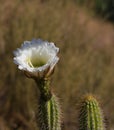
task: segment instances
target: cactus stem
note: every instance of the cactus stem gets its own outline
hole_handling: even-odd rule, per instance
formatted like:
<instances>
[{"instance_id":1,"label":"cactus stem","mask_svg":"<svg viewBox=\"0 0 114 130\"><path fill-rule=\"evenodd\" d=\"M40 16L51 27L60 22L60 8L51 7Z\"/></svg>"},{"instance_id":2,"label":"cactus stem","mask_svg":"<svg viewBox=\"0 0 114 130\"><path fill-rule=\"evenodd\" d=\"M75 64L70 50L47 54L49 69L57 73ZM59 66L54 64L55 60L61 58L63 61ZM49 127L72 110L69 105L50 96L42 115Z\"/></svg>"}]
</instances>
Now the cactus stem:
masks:
<instances>
[{"instance_id":1,"label":"cactus stem","mask_svg":"<svg viewBox=\"0 0 114 130\"><path fill-rule=\"evenodd\" d=\"M98 102L93 95L88 95L84 97L80 105L79 120L79 130L105 130L105 126L102 112Z\"/></svg>"},{"instance_id":2,"label":"cactus stem","mask_svg":"<svg viewBox=\"0 0 114 130\"><path fill-rule=\"evenodd\" d=\"M39 108L39 112L38 119L40 127L41 130L61 130L61 122L60 124L61 116L60 109L58 103L57 98L53 93L51 99L47 101L41 99L43 98L40 98Z\"/></svg>"}]
</instances>

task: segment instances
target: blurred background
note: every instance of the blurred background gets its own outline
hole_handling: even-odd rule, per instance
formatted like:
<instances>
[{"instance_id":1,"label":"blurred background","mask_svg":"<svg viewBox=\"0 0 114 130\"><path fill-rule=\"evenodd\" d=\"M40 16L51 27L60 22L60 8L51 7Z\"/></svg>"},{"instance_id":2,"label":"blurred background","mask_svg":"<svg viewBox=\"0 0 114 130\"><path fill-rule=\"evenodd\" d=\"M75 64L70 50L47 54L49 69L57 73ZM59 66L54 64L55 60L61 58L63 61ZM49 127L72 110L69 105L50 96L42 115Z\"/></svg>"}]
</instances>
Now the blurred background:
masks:
<instances>
[{"instance_id":1,"label":"blurred background","mask_svg":"<svg viewBox=\"0 0 114 130\"><path fill-rule=\"evenodd\" d=\"M81 97L87 93L91 93L95 95L99 101L104 113L105 117L106 126L108 130L114 130L114 61L114 0L43 0L0 0L0 130L38 130L36 122L34 119L34 113L38 106L38 99L39 93L33 80L26 78L23 73L18 70L16 65L13 62L13 51L17 48L26 40L31 40L34 38L43 38L41 39L54 42L56 46L60 48L60 52L59 54L60 60L56 67L55 72L52 78L52 83L51 85L54 92L55 92L59 99L63 113L63 125L62 123L63 130L70 130L68 129L76 130L78 125L78 103Z\"/></svg>"}]
</instances>

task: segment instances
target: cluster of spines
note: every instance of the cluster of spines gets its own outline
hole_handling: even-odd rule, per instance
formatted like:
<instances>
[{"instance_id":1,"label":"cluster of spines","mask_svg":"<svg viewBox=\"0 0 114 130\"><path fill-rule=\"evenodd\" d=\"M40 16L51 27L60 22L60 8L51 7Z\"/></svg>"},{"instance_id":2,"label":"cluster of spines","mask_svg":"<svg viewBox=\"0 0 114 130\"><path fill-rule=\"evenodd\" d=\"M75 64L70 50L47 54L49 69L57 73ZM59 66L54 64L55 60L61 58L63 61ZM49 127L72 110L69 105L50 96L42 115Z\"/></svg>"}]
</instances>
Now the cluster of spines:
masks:
<instances>
[{"instance_id":1,"label":"cluster of spines","mask_svg":"<svg viewBox=\"0 0 114 130\"><path fill-rule=\"evenodd\" d=\"M103 117L102 111L99 105L99 104L95 98L95 97L92 96L92 95L89 95L85 96L81 102L80 106L79 119L79 130L105 130L104 118Z\"/></svg>"},{"instance_id":2,"label":"cluster of spines","mask_svg":"<svg viewBox=\"0 0 114 130\"><path fill-rule=\"evenodd\" d=\"M61 130L61 121L60 123L61 118L61 114L59 106L57 99L57 98L53 93L52 96L49 101L42 100L42 98L40 98L39 109L39 113L38 117L40 130Z\"/></svg>"}]
</instances>

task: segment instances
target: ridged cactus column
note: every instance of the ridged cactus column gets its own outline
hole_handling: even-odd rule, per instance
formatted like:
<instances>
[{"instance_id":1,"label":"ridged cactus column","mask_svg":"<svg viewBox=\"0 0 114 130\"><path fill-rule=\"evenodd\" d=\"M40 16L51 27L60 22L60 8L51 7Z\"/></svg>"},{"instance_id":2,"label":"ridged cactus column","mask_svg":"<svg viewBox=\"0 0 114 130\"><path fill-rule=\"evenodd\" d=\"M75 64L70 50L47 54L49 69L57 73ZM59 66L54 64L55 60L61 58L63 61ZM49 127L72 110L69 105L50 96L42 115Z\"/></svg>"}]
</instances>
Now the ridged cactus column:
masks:
<instances>
[{"instance_id":1,"label":"ridged cactus column","mask_svg":"<svg viewBox=\"0 0 114 130\"><path fill-rule=\"evenodd\" d=\"M40 98L39 109L38 121L39 121L40 130L61 130L60 121L60 116L61 118L60 114L60 110L59 107L58 102L54 94L53 94L51 98L49 99L51 100L45 101L41 99L43 98Z\"/></svg>"},{"instance_id":2,"label":"ridged cactus column","mask_svg":"<svg viewBox=\"0 0 114 130\"><path fill-rule=\"evenodd\" d=\"M40 79L42 80L37 80L36 82L38 86L39 90L40 88L40 93L39 108L39 112L37 114L37 121L39 125L40 129L41 130L61 130L61 114L59 104L57 98L54 94L55 93L52 93L50 89L49 78L48 80L44 80Z\"/></svg>"},{"instance_id":3,"label":"ridged cactus column","mask_svg":"<svg viewBox=\"0 0 114 130\"><path fill-rule=\"evenodd\" d=\"M105 130L105 126L103 116L102 111L97 100L96 100L94 96L90 95L88 95L84 97L80 105L79 120L79 130Z\"/></svg>"}]
</instances>

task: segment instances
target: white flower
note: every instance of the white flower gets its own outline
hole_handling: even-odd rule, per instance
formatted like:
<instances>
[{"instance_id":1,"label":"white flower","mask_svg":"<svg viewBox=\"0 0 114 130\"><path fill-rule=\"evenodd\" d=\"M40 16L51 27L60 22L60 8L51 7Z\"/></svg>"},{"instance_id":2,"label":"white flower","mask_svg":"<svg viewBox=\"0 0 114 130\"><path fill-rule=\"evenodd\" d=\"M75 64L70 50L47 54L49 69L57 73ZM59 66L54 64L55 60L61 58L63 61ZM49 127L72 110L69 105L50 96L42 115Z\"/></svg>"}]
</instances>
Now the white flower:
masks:
<instances>
[{"instance_id":1,"label":"white flower","mask_svg":"<svg viewBox=\"0 0 114 130\"><path fill-rule=\"evenodd\" d=\"M36 40L35 39L31 41L25 41L23 45L22 43L22 46L15 51L14 52L15 57L14 58L14 63L17 64L19 69L30 74L36 73L40 74L41 72L43 75L45 71L47 74L47 70L51 72L53 69L55 65L58 61L59 59L57 55L57 54L59 50L59 48L58 48L53 44L55 43L50 43L46 41L44 41L40 39Z\"/></svg>"}]
</instances>

